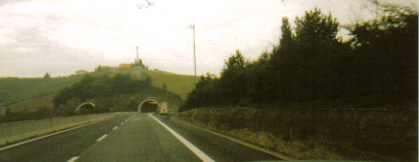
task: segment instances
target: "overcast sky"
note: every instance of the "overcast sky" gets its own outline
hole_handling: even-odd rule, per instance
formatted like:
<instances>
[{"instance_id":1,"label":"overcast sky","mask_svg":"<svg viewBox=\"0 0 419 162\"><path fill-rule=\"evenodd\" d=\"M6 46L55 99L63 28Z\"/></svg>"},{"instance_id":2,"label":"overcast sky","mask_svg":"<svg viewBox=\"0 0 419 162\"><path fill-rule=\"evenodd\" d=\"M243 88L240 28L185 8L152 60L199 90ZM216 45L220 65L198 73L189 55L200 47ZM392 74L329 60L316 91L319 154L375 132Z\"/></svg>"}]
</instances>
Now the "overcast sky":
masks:
<instances>
[{"instance_id":1,"label":"overcast sky","mask_svg":"<svg viewBox=\"0 0 419 162\"><path fill-rule=\"evenodd\" d=\"M373 18L371 12L376 7L366 0L217 0L149 0L151 4L144 0L1 0L0 5L0 77L12 76L27 77L42 77L48 71L53 77L70 75L81 68L92 72L97 65L106 66L117 66L122 63L133 63L136 57L136 50L135 46L139 46L139 56L150 69L158 69L183 74L193 75L193 43L192 30L188 28L188 24L194 23L196 27L196 44L197 72L199 76L208 72L219 75L226 59L239 49L245 57L252 60L258 58L263 51L270 51L273 45L278 44L280 36L281 17L288 16L293 26L296 15L301 17L305 10L310 10L317 6L326 14L330 13L342 24L349 24L359 17L365 20ZM412 6L417 9L417 0L387 0L383 2ZM347 39L347 31L343 30L338 34Z\"/></svg>"}]
</instances>

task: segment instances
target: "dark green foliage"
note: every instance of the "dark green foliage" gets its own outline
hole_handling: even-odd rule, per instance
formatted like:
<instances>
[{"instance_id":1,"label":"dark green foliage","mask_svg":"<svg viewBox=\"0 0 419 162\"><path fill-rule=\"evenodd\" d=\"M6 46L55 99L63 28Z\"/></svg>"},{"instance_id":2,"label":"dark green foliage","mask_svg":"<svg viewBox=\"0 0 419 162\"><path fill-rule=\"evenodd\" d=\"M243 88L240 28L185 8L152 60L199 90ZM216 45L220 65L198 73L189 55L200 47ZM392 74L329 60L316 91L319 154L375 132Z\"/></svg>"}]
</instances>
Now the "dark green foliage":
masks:
<instances>
[{"instance_id":1,"label":"dark green foliage","mask_svg":"<svg viewBox=\"0 0 419 162\"><path fill-rule=\"evenodd\" d=\"M246 86L245 91L246 89L245 96L242 98L245 100L240 103L245 105L250 103L263 104L267 102L270 102L275 99L276 92L275 94L276 85L273 81L275 80L274 75L274 70L270 65L272 54L265 52L260 56L258 60L250 64L246 68L246 74L243 82L245 82Z\"/></svg>"},{"instance_id":2,"label":"dark green foliage","mask_svg":"<svg viewBox=\"0 0 419 162\"><path fill-rule=\"evenodd\" d=\"M85 101L92 98L100 98L112 96L120 94L133 94L145 91L146 88L150 89L151 85L151 80L148 76L145 81L136 80L132 79L130 75L118 73L113 77L106 76L108 75L103 75L99 77L93 77L87 74L80 82L76 83L70 87L66 88L56 95L53 100L55 107L62 105L66 105L67 101L76 98L80 99L81 101Z\"/></svg>"},{"instance_id":3,"label":"dark green foliage","mask_svg":"<svg viewBox=\"0 0 419 162\"><path fill-rule=\"evenodd\" d=\"M350 31L353 37L350 41L344 42L336 36L340 28L339 22L330 15L323 15L319 9L310 10L301 18L297 17L293 31L287 17L282 19L282 36L279 40L279 46L274 46L272 53L264 52L258 60L251 62L246 61L238 50L227 61L220 78L202 77L192 92L188 96L186 103L182 108L185 110L194 108L233 105L268 105L274 103L292 104L297 103L328 103L326 107L402 107L407 104L417 105L418 57L418 12L410 9L393 6L379 5L382 15L380 19L346 26ZM319 104L312 107L325 107Z\"/></svg>"},{"instance_id":4,"label":"dark green foliage","mask_svg":"<svg viewBox=\"0 0 419 162\"><path fill-rule=\"evenodd\" d=\"M164 82L163 81L162 88L164 91L167 91L167 84Z\"/></svg>"},{"instance_id":5,"label":"dark green foliage","mask_svg":"<svg viewBox=\"0 0 419 162\"><path fill-rule=\"evenodd\" d=\"M110 77L107 75L97 76L85 75L81 81L74 84L70 87L66 88L58 93L53 99L54 104L57 112L64 114L73 114L77 106L84 102L92 102L97 106L88 113L99 113L113 111L137 111L139 104L144 100L151 96L157 97L159 101L166 101L173 105L180 105L181 99L179 96L171 92L168 92L161 88L152 87L152 79L148 76L143 80L138 80L134 79L128 74L117 73L114 77Z\"/></svg>"},{"instance_id":6,"label":"dark green foliage","mask_svg":"<svg viewBox=\"0 0 419 162\"><path fill-rule=\"evenodd\" d=\"M305 13L304 17L300 18L297 17L296 22L296 29L295 27L296 35L296 40L301 43L307 43L312 46L319 44L319 45L332 43L333 41L337 41L336 35L339 30L339 22L329 14L328 16L322 14L320 9L315 8L315 9ZM287 36L285 34L285 39Z\"/></svg>"},{"instance_id":7,"label":"dark green foliage","mask_svg":"<svg viewBox=\"0 0 419 162\"><path fill-rule=\"evenodd\" d=\"M353 37L350 43L353 46L355 55L354 59L357 63L354 68L362 69L363 70L352 74L357 87L362 87L362 90L356 91L357 95L368 96L373 97L374 99L384 103L391 104L404 100L417 100L418 58L418 15L417 11L412 10L408 8L403 8L394 6L378 5L383 15L380 19L362 23L359 23L346 27L350 30Z\"/></svg>"},{"instance_id":8,"label":"dark green foliage","mask_svg":"<svg viewBox=\"0 0 419 162\"><path fill-rule=\"evenodd\" d=\"M10 109L8 108L7 108L5 113L6 115L10 115L12 113Z\"/></svg>"},{"instance_id":9,"label":"dark green foliage","mask_svg":"<svg viewBox=\"0 0 419 162\"><path fill-rule=\"evenodd\" d=\"M133 66L132 64L132 67L138 67L143 69L147 69L148 71L148 67L145 65L143 63L141 59L137 60L139 61L136 60L136 62Z\"/></svg>"},{"instance_id":10,"label":"dark green foliage","mask_svg":"<svg viewBox=\"0 0 419 162\"><path fill-rule=\"evenodd\" d=\"M246 87L245 76L245 67L246 67L248 63L247 62L241 54L239 50L236 50L236 54L232 56L225 62L225 66L226 66L223 70L221 74L220 83L220 87L222 92L225 96L229 96L222 102L232 104L237 104L243 96L245 92Z\"/></svg>"},{"instance_id":11,"label":"dark green foliage","mask_svg":"<svg viewBox=\"0 0 419 162\"><path fill-rule=\"evenodd\" d=\"M51 78L49 73L48 72L44 75L44 79L50 79Z\"/></svg>"},{"instance_id":12,"label":"dark green foliage","mask_svg":"<svg viewBox=\"0 0 419 162\"><path fill-rule=\"evenodd\" d=\"M206 77L202 76L201 77L200 81L196 84L194 90L190 93L188 94L188 98L186 102L184 104L179 110L180 112L199 107L203 107L211 105L221 105L226 100L220 100L225 98L219 95L224 95L224 94L220 92L222 91L220 85L219 86L220 79L219 79L208 73Z\"/></svg>"}]
</instances>

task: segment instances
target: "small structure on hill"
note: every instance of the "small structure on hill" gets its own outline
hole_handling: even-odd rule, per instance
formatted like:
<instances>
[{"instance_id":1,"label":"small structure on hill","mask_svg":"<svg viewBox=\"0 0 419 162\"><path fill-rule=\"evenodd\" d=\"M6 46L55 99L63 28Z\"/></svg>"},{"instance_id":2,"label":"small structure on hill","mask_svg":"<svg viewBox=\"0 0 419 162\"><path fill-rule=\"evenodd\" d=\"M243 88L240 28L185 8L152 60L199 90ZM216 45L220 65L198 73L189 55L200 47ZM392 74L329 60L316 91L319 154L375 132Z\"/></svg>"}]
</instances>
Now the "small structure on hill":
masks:
<instances>
[{"instance_id":1,"label":"small structure on hill","mask_svg":"<svg viewBox=\"0 0 419 162\"><path fill-rule=\"evenodd\" d=\"M135 64L121 64L120 63L119 68L130 68Z\"/></svg>"},{"instance_id":2,"label":"small structure on hill","mask_svg":"<svg viewBox=\"0 0 419 162\"><path fill-rule=\"evenodd\" d=\"M77 76L78 75L83 75L88 73L88 71L82 69L80 70L79 70L75 72Z\"/></svg>"}]
</instances>

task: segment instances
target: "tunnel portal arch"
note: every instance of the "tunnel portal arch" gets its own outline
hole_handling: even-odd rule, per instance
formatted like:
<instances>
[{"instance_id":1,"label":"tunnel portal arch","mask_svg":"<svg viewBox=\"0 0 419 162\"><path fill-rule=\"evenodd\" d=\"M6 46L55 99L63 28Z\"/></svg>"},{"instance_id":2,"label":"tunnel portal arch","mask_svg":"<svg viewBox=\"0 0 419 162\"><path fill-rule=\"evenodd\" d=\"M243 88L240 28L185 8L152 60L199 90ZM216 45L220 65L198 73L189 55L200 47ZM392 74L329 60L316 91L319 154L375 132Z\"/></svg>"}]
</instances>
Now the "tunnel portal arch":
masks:
<instances>
[{"instance_id":1,"label":"tunnel portal arch","mask_svg":"<svg viewBox=\"0 0 419 162\"><path fill-rule=\"evenodd\" d=\"M79 112L84 110L88 110L89 111L97 107L96 106L94 103L90 102L86 102L81 104L76 108L76 110L74 111Z\"/></svg>"},{"instance_id":2,"label":"tunnel portal arch","mask_svg":"<svg viewBox=\"0 0 419 162\"><path fill-rule=\"evenodd\" d=\"M147 99L142 101L138 108L138 112L141 113L152 112L156 112L156 111L158 107L158 101L154 99Z\"/></svg>"}]
</instances>

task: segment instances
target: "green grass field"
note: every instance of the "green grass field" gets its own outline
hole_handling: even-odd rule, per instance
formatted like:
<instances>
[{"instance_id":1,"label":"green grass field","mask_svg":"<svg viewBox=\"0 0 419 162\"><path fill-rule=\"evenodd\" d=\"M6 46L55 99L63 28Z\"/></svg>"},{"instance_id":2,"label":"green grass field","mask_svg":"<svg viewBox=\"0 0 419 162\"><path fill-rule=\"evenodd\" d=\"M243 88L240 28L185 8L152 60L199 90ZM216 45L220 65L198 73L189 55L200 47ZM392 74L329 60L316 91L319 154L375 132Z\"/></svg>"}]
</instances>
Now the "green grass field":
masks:
<instances>
[{"instance_id":1,"label":"green grass field","mask_svg":"<svg viewBox=\"0 0 419 162\"><path fill-rule=\"evenodd\" d=\"M8 106L9 105L36 97L40 97L48 95L55 93L64 88L76 82L82 78L81 74L67 77L59 77L47 79L39 78L0 78L0 105Z\"/></svg>"}]
</instances>

